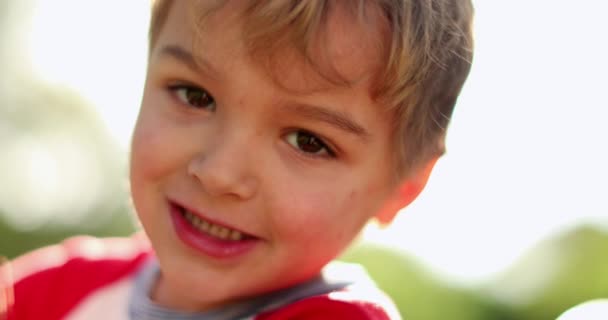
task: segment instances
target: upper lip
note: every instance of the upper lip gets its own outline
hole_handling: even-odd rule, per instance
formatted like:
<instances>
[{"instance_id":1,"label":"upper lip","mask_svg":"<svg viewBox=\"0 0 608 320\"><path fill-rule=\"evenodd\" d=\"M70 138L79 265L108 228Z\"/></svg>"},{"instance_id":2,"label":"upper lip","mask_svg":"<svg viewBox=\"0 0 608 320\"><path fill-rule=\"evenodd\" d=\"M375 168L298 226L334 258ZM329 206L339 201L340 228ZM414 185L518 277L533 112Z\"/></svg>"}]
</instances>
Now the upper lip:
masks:
<instances>
[{"instance_id":1,"label":"upper lip","mask_svg":"<svg viewBox=\"0 0 608 320\"><path fill-rule=\"evenodd\" d=\"M237 227L231 225L208 217L202 214L198 211L189 206L183 204L173 200L169 200L170 204L186 210L193 214L197 216L201 219L222 227L237 231L249 237L260 238L256 236Z\"/></svg>"}]
</instances>

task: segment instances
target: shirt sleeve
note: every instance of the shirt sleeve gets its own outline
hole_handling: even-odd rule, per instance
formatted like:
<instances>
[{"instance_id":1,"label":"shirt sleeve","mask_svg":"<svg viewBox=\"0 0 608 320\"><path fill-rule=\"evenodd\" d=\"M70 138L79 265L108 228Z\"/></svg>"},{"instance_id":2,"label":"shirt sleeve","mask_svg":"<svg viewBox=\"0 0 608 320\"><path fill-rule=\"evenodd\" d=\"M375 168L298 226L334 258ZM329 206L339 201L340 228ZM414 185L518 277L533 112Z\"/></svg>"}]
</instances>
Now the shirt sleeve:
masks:
<instances>
[{"instance_id":1,"label":"shirt sleeve","mask_svg":"<svg viewBox=\"0 0 608 320\"><path fill-rule=\"evenodd\" d=\"M141 264L148 255L148 250L142 250L146 247L139 238L111 239L98 239L90 237L75 237L67 240L60 244L39 249L18 258L12 262L4 264L0 270L0 290L5 297L0 296L0 320L62 319L84 298L90 293L103 286L119 279ZM4 312L1 308L4 300Z\"/></svg>"}]
</instances>

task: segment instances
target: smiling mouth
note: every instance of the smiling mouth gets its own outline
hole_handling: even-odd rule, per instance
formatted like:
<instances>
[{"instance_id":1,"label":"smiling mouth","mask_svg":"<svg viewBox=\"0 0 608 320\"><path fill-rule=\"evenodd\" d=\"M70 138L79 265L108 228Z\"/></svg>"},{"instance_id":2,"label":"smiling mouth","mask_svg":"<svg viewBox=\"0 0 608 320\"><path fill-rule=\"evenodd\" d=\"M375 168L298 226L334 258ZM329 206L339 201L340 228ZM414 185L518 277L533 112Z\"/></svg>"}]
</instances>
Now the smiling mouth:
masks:
<instances>
[{"instance_id":1,"label":"smiling mouth","mask_svg":"<svg viewBox=\"0 0 608 320\"><path fill-rule=\"evenodd\" d=\"M234 242L251 239L254 239L254 237L233 229L222 226L216 224L206 220L197 215L182 207L179 207L179 211L182 217L196 230L204 234L220 240L229 241L234 241Z\"/></svg>"}]
</instances>

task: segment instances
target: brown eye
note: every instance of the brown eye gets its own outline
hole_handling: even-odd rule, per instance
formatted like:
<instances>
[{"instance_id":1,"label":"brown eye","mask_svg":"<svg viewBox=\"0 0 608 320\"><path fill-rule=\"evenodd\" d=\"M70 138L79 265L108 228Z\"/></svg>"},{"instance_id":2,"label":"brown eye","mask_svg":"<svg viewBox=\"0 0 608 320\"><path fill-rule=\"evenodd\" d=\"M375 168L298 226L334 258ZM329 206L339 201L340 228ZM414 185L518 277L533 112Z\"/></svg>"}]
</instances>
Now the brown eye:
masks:
<instances>
[{"instance_id":1,"label":"brown eye","mask_svg":"<svg viewBox=\"0 0 608 320\"><path fill-rule=\"evenodd\" d=\"M205 90L197 87L180 85L178 86L174 86L170 88L175 94L178 99L183 103L194 108L215 110L215 101L213 97Z\"/></svg>"},{"instance_id":2,"label":"brown eye","mask_svg":"<svg viewBox=\"0 0 608 320\"><path fill-rule=\"evenodd\" d=\"M309 155L320 156L334 156L334 154L321 139L313 134L302 130L292 132L287 135L287 139L288 143L302 152Z\"/></svg>"}]
</instances>

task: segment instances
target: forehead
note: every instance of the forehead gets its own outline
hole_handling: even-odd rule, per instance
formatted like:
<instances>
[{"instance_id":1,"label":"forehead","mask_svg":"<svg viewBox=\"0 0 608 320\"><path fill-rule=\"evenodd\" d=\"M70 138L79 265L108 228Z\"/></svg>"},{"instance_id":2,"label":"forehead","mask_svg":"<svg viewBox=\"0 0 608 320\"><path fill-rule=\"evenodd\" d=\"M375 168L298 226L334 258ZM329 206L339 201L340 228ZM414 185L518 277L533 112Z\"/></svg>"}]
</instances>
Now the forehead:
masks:
<instances>
[{"instance_id":1,"label":"forehead","mask_svg":"<svg viewBox=\"0 0 608 320\"><path fill-rule=\"evenodd\" d=\"M270 22L258 12L253 12L247 1L180 1L173 3L168 21L164 22L173 30L171 37L173 41L189 35L188 44L197 55L226 60L227 56L243 53L283 86L296 91L309 91L327 88L333 86L363 84L367 87L380 70L384 55L382 43L385 38L384 28L385 23L379 10L365 2L365 10L359 10L341 2L330 2L326 9L319 11L320 21L300 19L297 23L310 22L312 28L302 35L301 30L309 26L292 27L283 25L286 21ZM267 11L273 8L262 8Z\"/></svg>"}]
</instances>

